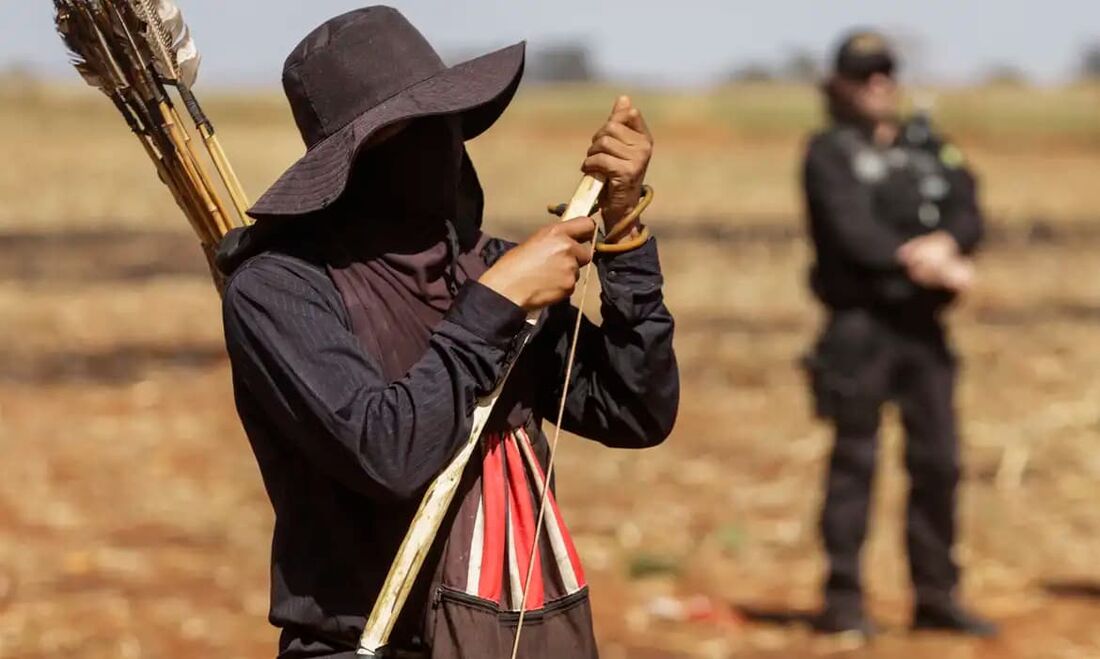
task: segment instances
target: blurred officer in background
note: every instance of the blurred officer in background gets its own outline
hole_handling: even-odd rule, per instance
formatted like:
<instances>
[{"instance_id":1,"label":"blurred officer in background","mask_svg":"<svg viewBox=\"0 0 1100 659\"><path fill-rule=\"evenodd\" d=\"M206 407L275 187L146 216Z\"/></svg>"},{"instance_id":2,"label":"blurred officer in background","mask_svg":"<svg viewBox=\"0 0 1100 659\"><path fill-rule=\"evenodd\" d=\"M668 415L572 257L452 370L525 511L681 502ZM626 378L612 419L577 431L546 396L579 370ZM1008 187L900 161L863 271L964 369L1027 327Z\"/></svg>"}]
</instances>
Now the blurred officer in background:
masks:
<instances>
[{"instance_id":1,"label":"blurred officer in background","mask_svg":"<svg viewBox=\"0 0 1100 659\"><path fill-rule=\"evenodd\" d=\"M817 621L820 631L872 634L875 629L864 613L860 580L860 553L866 533L881 407L891 400L899 406L906 434L905 459L911 482L907 512L907 546L915 597L913 627L987 636L995 634L994 626L961 608L955 596L960 572L952 557L959 462L953 393L957 366L947 340L942 311L973 281L971 255L982 235L982 217L977 204L975 182L957 149L936 137L926 117L905 120L900 116L895 54L885 38L871 31L849 35L837 52L834 72L823 87L832 121L828 129L812 138L805 161L804 186L816 260L811 273L812 290L829 312L826 326L807 362L819 415L832 421L836 432L821 523L829 563L824 609Z\"/></svg>"}]
</instances>

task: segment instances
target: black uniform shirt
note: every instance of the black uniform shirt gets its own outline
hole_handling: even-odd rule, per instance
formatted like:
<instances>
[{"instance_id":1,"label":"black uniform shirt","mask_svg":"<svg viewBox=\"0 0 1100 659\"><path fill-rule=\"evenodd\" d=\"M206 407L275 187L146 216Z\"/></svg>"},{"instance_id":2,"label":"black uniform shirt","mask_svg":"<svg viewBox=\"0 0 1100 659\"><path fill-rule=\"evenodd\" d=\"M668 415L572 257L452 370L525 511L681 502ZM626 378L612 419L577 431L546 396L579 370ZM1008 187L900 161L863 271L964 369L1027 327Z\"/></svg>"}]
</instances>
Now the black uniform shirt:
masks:
<instances>
[{"instance_id":1,"label":"black uniform shirt","mask_svg":"<svg viewBox=\"0 0 1100 659\"><path fill-rule=\"evenodd\" d=\"M815 293L830 309L859 307L934 311L952 298L946 291L924 289L909 280L895 253L910 238L939 229L949 232L965 254L974 251L982 236L982 217L976 201L976 182L954 148L943 143L917 121L902 128L897 143L887 148L876 146L865 132L851 125L837 125L811 138L805 161L803 179L811 237L817 254L810 280Z\"/></svg>"}]
</instances>

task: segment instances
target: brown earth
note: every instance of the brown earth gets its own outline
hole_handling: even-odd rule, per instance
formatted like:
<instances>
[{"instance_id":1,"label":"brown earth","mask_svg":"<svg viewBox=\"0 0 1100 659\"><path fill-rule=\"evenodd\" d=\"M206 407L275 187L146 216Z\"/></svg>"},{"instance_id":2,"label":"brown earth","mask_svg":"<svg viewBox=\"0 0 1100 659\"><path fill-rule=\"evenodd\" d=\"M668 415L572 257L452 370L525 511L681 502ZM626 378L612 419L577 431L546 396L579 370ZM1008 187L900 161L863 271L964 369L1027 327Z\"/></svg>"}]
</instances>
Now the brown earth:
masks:
<instances>
[{"instance_id":1,"label":"brown earth","mask_svg":"<svg viewBox=\"0 0 1100 659\"><path fill-rule=\"evenodd\" d=\"M897 433L888 433L868 556L871 608L888 630L871 648L850 648L851 640L816 638L804 618L814 608L821 565L814 525L828 435L811 420L794 360L814 331L816 317L798 282L805 255L797 242L668 240L663 244L669 299L679 319L678 350L684 376L684 402L677 430L664 447L643 453L615 452L575 439L562 447L560 495L593 583L600 636L607 657L924 657L1085 657L1100 654L1097 552L1100 548L1100 514L1094 504L1100 461L1096 456L1100 357L1093 348L1100 314L1099 265L1089 256L1094 243L1066 245L1055 238L1047 244L997 243L986 256L984 285L958 315L957 341L967 360L962 398L967 439L960 556L966 568L966 598L1007 628L1001 641L976 642L906 634L907 594L899 522L904 490ZM82 657L270 657L275 633L266 625L267 559L271 517L255 466L234 415L217 319L217 303L196 250L184 235L148 233L74 238L12 237L0 242L0 346L0 439L6 467L0 490L0 656L12 659L80 652ZM664 620L652 610L663 596L700 596L710 601L697 622ZM1027 286L1010 287L1016 272L1027 272Z\"/></svg>"}]
</instances>

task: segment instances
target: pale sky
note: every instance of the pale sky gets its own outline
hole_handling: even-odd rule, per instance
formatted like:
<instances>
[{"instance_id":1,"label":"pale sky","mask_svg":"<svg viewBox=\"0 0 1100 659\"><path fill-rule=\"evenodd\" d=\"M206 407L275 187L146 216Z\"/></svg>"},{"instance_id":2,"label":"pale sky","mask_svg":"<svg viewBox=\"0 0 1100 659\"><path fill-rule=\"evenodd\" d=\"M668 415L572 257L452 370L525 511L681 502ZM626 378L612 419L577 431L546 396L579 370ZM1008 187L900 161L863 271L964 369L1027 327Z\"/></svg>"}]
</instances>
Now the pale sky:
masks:
<instances>
[{"instance_id":1,"label":"pale sky","mask_svg":"<svg viewBox=\"0 0 1100 659\"><path fill-rule=\"evenodd\" d=\"M485 50L526 38L533 49L579 38L590 43L598 70L608 77L658 85L701 85L714 80L737 65L753 61L774 62L795 47L824 55L842 31L853 26L876 26L911 36L921 45L917 64L924 78L957 83L977 79L996 65L1011 64L1042 83L1069 79L1075 72L1083 46L1100 40L1100 0L678 0L658 2L642 0L392 0L444 54ZM353 0L180 0L204 57L203 84L277 86L283 59L297 41L324 19L364 4ZM0 0L0 70L18 63L55 76L71 76L62 47L52 29L52 3L47 0Z\"/></svg>"}]
</instances>

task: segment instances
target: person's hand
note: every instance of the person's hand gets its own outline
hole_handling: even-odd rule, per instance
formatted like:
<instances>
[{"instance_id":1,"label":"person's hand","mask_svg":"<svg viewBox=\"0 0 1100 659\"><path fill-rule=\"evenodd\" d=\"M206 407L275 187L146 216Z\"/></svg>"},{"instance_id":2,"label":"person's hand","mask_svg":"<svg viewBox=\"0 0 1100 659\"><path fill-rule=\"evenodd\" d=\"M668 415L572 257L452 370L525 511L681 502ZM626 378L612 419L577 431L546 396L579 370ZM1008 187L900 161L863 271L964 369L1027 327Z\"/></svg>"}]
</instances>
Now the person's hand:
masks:
<instances>
[{"instance_id":1,"label":"person's hand","mask_svg":"<svg viewBox=\"0 0 1100 659\"><path fill-rule=\"evenodd\" d=\"M629 97L621 96L617 100L607 121L595 134L582 167L585 174L602 176L606 182L601 198L601 209L606 233L610 233L614 227L634 209L639 202L646 173L652 154L653 140L645 121L638 109L633 106ZM629 239L636 236L637 227L626 233L618 240Z\"/></svg>"},{"instance_id":2,"label":"person's hand","mask_svg":"<svg viewBox=\"0 0 1100 659\"><path fill-rule=\"evenodd\" d=\"M957 243L951 235L943 231L937 231L908 240L898 251L897 258L906 269L908 275L915 283L929 288L946 287L948 274L957 267L960 257Z\"/></svg>"},{"instance_id":3,"label":"person's hand","mask_svg":"<svg viewBox=\"0 0 1100 659\"><path fill-rule=\"evenodd\" d=\"M942 273L942 283L943 287L955 293L960 294L966 293L973 285L975 277L975 273L972 260L964 257L960 257L953 260L947 264Z\"/></svg>"},{"instance_id":4,"label":"person's hand","mask_svg":"<svg viewBox=\"0 0 1100 659\"><path fill-rule=\"evenodd\" d=\"M591 241L596 228L596 222L590 217L581 217L547 226L537 232L527 240L505 254L480 277L480 282L528 311L538 310L568 298L575 290L580 268L592 261Z\"/></svg>"}]
</instances>

